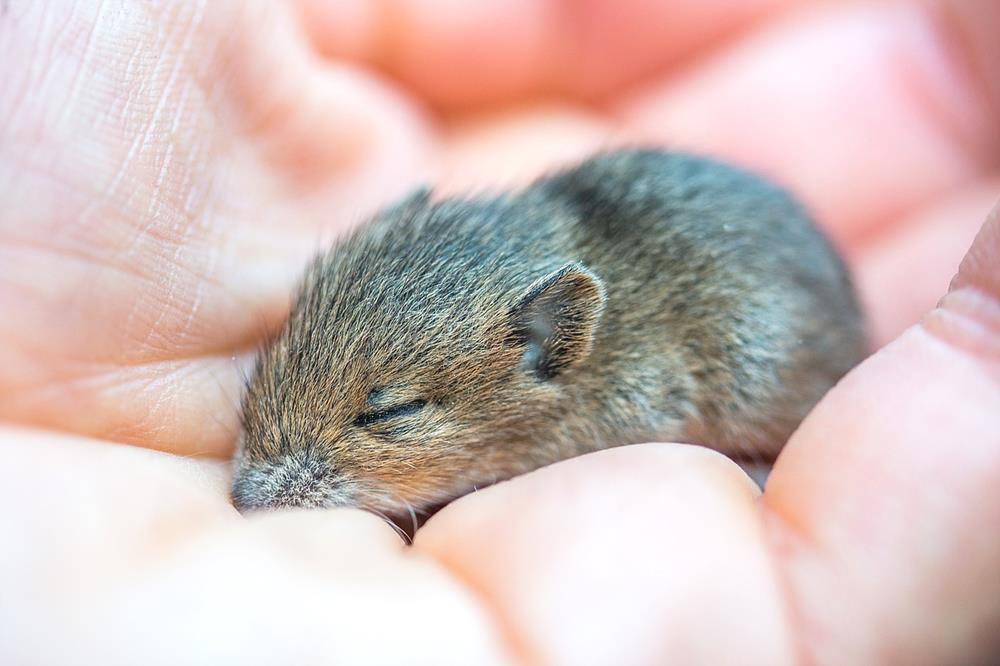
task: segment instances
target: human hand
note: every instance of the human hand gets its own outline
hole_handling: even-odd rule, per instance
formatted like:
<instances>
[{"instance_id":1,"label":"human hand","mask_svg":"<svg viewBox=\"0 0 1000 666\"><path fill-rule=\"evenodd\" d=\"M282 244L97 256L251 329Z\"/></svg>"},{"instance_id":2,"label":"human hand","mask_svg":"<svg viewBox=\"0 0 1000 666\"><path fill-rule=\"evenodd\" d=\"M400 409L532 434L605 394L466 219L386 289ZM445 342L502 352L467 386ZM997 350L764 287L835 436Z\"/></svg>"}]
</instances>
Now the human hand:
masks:
<instances>
[{"instance_id":1,"label":"human hand","mask_svg":"<svg viewBox=\"0 0 1000 666\"><path fill-rule=\"evenodd\" d=\"M408 550L376 519L346 510L241 518L227 503L224 464L143 450L225 457L232 447L241 363L261 334L280 322L294 279L317 240L423 179L455 187L523 177L616 140L664 139L762 168L802 193L852 259L881 344L895 336L936 298L996 194L996 76L944 48L945 21L923 24L918 6L826 8L805 16L772 3L748 3L742 17L698 3L663 2L658 30L635 39L603 41L603 25L648 26L633 2L582 9L576 20L531 21L540 4L480 3L415 12L421 2L399 3L381 17L320 15L351 3L300 3L309 42L284 4L221 2L151 8L130 3L78 3L68 18L53 4L13 1L0 17L0 90L0 158L0 417L50 431L5 430L4 528L0 644L12 661L175 662L376 661L481 663L516 658L564 662L721 661L774 663L813 656L823 661L966 661L988 654L997 622L998 517L997 366L991 303L967 287L997 296L998 231L985 232L955 298L856 372L817 409L781 458L762 501L736 467L710 451L676 445L632 446L560 464L458 501L432 520ZM996 22L985 2L950 9L969 29ZM537 102L542 93L572 95L570 102ZM381 66L389 82L372 77L363 63Z\"/></svg>"}]
</instances>

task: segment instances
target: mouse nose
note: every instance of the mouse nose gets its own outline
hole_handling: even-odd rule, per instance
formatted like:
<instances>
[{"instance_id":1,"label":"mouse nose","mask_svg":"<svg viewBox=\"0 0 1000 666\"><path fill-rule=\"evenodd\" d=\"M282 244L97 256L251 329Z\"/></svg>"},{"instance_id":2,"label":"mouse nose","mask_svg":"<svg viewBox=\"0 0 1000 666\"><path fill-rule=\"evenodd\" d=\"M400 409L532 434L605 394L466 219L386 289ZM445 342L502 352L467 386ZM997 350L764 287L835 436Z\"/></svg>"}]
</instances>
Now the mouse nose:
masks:
<instances>
[{"instance_id":1,"label":"mouse nose","mask_svg":"<svg viewBox=\"0 0 1000 666\"><path fill-rule=\"evenodd\" d=\"M235 480L231 490L231 499L234 506L241 514L246 512L262 508L252 495L245 489L245 485Z\"/></svg>"},{"instance_id":2,"label":"mouse nose","mask_svg":"<svg viewBox=\"0 0 1000 666\"><path fill-rule=\"evenodd\" d=\"M331 506L344 503L338 491L336 478L322 461L287 456L281 459L257 466L244 466L236 470L231 489L231 496L234 506L241 512L257 510L303 507L310 508Z\"/></svg>"}]
</instances>

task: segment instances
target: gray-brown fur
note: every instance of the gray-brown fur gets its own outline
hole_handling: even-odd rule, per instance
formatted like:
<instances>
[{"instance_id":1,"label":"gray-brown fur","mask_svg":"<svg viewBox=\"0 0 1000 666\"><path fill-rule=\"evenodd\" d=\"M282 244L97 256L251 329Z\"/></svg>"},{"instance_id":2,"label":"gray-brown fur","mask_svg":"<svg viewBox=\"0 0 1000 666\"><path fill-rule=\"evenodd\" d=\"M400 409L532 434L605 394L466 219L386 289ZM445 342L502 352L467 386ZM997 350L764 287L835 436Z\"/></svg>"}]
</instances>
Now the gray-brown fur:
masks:
<instances>
[{"instance_id":1,"label":"gray-brown fur","mask_svg":"<svg viewBox=\"0 0 1000 666\"><path fill-rule=\"evenodd\" d=\"M650 440L695 441L737 456L773 456L815 401L863 355L862 319L844 265L798 205L786 193L742 171L701 158L648 150L605 153L512 194L431 202L423 191L383 212L317 259L308 271L285 329L262 353L243 400L244 437L236 461L233 495L238 507L355 505L395 515L443 503L468 491L570 456L611 446Z\"/></svg>"}]
</instances>

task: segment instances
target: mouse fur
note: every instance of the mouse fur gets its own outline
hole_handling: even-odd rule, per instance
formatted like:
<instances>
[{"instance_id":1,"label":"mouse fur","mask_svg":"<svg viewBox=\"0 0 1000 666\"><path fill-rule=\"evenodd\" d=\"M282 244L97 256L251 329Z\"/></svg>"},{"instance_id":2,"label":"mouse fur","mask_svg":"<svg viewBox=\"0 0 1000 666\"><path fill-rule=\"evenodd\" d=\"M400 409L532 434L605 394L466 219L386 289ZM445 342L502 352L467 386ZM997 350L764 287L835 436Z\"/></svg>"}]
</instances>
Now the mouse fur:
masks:
<instances>
[{"instance_id":1,"label":"mouse fur","mask_svg":"<svg viewBox=\"0 0 1000 666\"><path fill-rule=\"evenodd\" d=\"M235 461L232 497L238 508L357 506L392 516L429 510L467 492L565 458L612 446L654 440L695 442L741 458L772 458L819 398L865 354L863 319L846 269L829 243L789 194L752 174L699 156L635 148L606 153L542 178L518 192L435 201L423 190L386 209L317 258L308 269L283 330L261 353L242 402L243 433Z\"/></svg>"}]
</instances>

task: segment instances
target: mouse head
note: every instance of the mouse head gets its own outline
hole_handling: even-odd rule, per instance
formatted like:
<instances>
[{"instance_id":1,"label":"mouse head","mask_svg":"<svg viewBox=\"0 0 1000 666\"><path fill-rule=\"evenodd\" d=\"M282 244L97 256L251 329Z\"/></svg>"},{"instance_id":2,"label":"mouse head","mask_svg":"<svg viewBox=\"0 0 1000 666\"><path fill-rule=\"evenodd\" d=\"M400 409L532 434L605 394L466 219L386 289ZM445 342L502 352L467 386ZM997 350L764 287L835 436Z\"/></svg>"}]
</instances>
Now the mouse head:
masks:
<instances>
[{"instance_id":1,"label":"mouse head","mask_svg":"<svg viewBox=\"0 0 1000 666\"><path fill-rule=\"evenodd\" d=\"M243 401L243 436L236 459L232 496L238 508L357 506L395 516L440 505L464 493L564 457L553 435L567 406L566 392L590 349L606 300L601 280L580 263L556 264L534 274L506 272L487 247L470 247L443 228L457 213L467 218L477 211L448 211L433 207L394 221L394 228L372 224L318 260L308 273L283 332L260 356Z\"/></svg>"}]
</instances>

